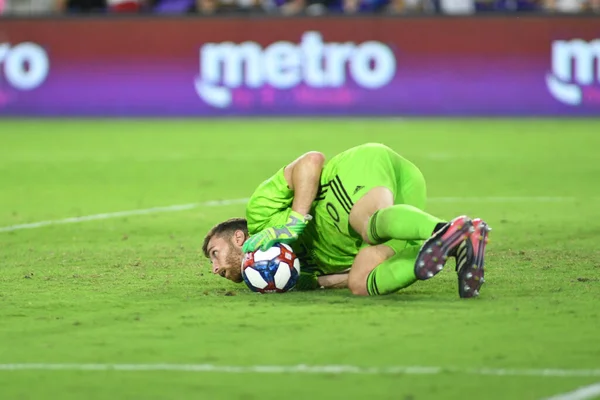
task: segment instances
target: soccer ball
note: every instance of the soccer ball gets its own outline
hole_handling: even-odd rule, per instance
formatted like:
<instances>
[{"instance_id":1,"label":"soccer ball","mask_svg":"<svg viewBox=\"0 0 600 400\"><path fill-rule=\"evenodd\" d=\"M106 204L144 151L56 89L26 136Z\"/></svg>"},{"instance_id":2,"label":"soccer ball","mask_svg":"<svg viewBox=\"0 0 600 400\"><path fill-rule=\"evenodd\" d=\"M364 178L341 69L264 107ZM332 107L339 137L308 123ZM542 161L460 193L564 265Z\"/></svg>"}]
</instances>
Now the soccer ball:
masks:
<instances>
[{"instance_id":1,"label":"soccer ball","mask_svg":"<svg viewBox=\"0 0 600 400\"><path fill-rule=\"evenodd\" d=\"M287 244L279 243L265 251L258 250L251 252L245 254L242 265L242 276L246 284L252 291L260 293L282 293L291 290L295 285L298 279L300 271L300 263L291 247Z\"/></svg>"}]
</instances>

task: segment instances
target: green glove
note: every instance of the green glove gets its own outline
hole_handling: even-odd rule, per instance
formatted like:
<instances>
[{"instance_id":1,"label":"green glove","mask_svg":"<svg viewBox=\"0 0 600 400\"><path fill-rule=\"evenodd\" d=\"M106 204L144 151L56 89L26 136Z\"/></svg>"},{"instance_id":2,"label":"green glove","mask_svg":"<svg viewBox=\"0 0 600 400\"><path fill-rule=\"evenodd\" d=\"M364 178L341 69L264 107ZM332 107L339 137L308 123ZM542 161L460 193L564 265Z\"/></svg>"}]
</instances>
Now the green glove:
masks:
<instances>
[{"instance_id":1,"label":"green glove","mask_svg":"<svg viewBox=\"0 0 600 400\"><path fill-rule=\"evenodd\" d=\"M313 218L309 215L304 216L294 211L291 211L286 224L267 228L249 238L244 244L242 248L244 253L252 252L258 249L265 251L273 246L277 243L284 243L288 244L295 241L303 231L308 222Z\"/></svg>"}]
</instances>

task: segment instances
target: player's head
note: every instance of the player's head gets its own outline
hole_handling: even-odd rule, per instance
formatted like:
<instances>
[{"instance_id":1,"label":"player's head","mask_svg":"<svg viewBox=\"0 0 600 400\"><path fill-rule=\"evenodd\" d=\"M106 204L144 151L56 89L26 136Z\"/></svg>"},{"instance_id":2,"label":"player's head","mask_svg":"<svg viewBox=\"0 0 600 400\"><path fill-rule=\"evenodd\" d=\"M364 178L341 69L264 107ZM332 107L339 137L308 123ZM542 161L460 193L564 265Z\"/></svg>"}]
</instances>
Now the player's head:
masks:
<instances>
[{"instance_id":1,"label":"player's head","mask_svg":"<svg viewBox=\"0 0 600 400\"><path fill-rule=\"evenodd\" d=\"M216 225L209 231L204 239L202 249L205 256L210 259L212 267L212 273L216 274L238 283L242 281L241 271L242 257L243 259L242 245L248 237L247 221L242 218L233 218Z\"/></svg>"}]
</instances>

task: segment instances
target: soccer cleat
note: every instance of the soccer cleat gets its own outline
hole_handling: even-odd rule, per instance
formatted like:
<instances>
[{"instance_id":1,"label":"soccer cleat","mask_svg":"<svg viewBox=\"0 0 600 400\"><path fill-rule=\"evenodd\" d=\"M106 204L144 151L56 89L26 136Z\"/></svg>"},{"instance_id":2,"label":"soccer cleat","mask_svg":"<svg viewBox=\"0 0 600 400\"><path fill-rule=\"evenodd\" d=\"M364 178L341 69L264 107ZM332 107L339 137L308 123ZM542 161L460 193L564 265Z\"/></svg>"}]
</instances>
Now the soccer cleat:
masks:
<instances>
[{"instance_id":1,"label":"soccer cleat","mask_svg":"<svg viewBox=\"0 0 600 400\"><path fill-rule=\"evenodd\" d=\"M459 216L454 219L432 235L430 238L425 241L420 250L415 263L415 274L418 279L423 280L429 279L438 273L442 270L449 255L453 253L458 245L466 240L473 229L473 222L466 216Z\"/></svg>"},{"instance_id":2,"label":"soccer cleat","mask_svg":"<svg viewBox=\"0 0 600 400\"><path fill-rule=\"evenodd\" d=\"M458 276L458 284L459 296L462 298L469 298L478 296L480 289L484 282L484 267L485 249L489 239L489 232L491 229L485 222L480 219L473 219L473 224L474 230L465 242L459 246L456 252L456 269Z\"/></svg>"}]
</instances>

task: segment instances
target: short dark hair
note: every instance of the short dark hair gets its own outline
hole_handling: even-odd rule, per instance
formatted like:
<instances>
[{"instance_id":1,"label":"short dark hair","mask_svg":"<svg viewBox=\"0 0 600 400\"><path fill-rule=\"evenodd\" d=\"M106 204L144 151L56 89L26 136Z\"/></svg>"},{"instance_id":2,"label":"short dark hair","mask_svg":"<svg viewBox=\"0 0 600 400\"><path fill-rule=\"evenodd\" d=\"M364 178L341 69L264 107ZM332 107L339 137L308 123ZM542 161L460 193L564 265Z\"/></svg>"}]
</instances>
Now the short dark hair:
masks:
<instances>
[{"instance_id":1,"label":"short dark hair","mask_svg":"<svg viewBox=\"0 0 600 400\"><path fill-rule=\"evenodd\" d=\"M211 239L216 236L222 236L224 235L231 236L236 230L240 230L244 232L245 236L248 236L247 220L243 218L231 218L212 227L205 237L202 248L205 257L209 258L208 249L208 244Z\"/></svg>"}]
</instances>

